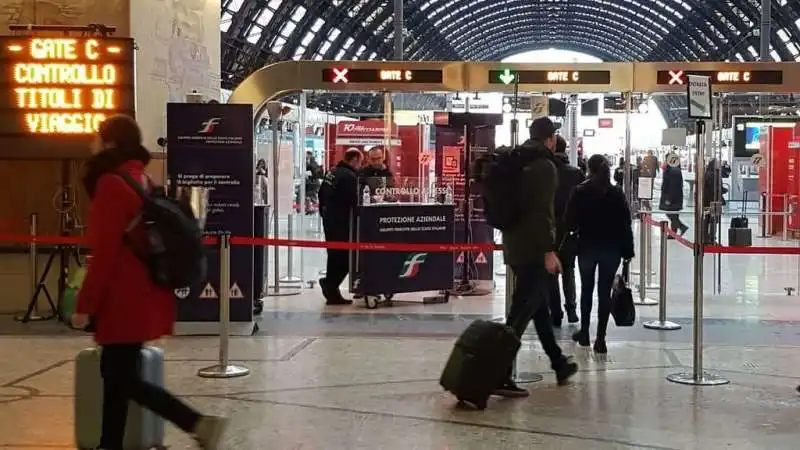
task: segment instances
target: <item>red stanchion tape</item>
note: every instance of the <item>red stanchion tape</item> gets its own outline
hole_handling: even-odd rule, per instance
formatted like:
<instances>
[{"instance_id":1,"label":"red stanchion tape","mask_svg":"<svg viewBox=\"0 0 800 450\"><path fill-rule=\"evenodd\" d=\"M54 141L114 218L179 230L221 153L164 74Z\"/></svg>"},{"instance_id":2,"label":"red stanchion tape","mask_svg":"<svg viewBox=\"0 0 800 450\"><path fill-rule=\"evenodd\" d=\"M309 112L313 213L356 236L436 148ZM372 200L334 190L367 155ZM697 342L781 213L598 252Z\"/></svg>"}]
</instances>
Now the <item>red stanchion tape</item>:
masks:
<instances>
[{"instance_id":1,"label":"red stanchion tape","mask_svg":"<svg viewBox=\"0 0 800 450\"><path fill-rule=\"evenodd\" d=\"M666 234L671 237L681 245L689 249L695 249L695 243L690 241L671 229L667 228L666 230Z\"/></svg>"},{"instance_id":2,"label":"red stanchion tape","mask_svg":"<svg viewBox=\"0 0 800 450\"><path fill-rule=\"evenodd\" d=\"M493 243L487 244L453 244L431 243L398 243L354 242L328 242L305 240L296 240L261 238L231 237L231 245L277 246L284 247L318 248L342 250L381 251L388 251L403 252L410 251L433 252L464 252L493 251L503 248Z\"/></svg>"},{"instance_id":3,"label":"red stanchion tape","mask_svg":"<svg viewBox=\"0 0 800 450\"><path fill-rule=\"evenodd\" d=\"M705 246L705 253L718 254L743 254L780 255L800 255L800 248L772 247L748 247L714 246Z\"/></svg>"},{"instance_id":4,"label":"red stanchion tape","mask_svg":"<svg viewBox=\"0 0 800 450\"><path fill-rule=\"evenodd\" d=\"M342 250L381 251L405 252L410 251L433 252L474 252L502 250L502 246L491 243L487 244L406 243L334 242L261 238L239 237L231 236L231 245L272 246L333 249ZM51 245L86 245L86 237L78 236L64 236L42 235L36 237L28 235L0 234L0 242L20 244L28 244L33 243ZM208 236L203 239L205 245L216 245L219 241L217 236Z\"/></svg>"},{"instance_id":5,"label":"red stanchion tape","mask_svg":"<svg viewBox=\"0 0 800 450\"><path fill-rule=\"evenodd\" d=\"M651 215L640 215L640 220L649 225L658 228L660 228L660 223L653 220Z\"/></svg>"}]
</instances>

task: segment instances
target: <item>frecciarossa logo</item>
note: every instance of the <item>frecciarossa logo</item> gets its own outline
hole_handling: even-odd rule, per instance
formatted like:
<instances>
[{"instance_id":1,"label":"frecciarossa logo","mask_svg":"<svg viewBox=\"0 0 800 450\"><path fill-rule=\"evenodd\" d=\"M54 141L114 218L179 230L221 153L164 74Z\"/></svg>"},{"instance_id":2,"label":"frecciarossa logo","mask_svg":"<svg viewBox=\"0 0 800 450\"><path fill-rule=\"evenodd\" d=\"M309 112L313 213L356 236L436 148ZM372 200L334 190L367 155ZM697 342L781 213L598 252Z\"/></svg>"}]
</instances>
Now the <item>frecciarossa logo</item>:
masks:
<instances>
[{"instance_id":1,"label":"frecciarossa logo","mask_svg":"<svg viewBox=\"0 0 800 450\"><path fill-rule=\"evenodd\" d=\"M337 134L340 136L382 136L385 134L384 121L355 121L353 122L340 122L337 126ZM391 135L396 137L397 133L396 126L392 124L390 131Z\"/></svg>"}]
</instances>

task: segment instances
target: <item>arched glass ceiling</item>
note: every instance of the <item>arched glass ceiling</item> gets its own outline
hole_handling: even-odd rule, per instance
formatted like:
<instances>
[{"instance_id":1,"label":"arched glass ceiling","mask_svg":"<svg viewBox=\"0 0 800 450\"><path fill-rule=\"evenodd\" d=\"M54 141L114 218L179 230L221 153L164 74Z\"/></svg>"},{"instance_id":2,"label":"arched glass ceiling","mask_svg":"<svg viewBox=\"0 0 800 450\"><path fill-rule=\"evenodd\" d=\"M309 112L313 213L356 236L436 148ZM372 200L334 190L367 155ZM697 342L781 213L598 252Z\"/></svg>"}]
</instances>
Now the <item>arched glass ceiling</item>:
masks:
<instances>
[{"instance_id":1,"label":"arched glass ceiling","mask_svg":"<svg viewBox=\"0 0 800 450\"><path fill-rule=\"evenodd\" d=\"M760 0L538 0L405 0L405 58L417 60L495 60L529 49L556 47L589 53L606 60L728 60L751 61L758 59ZM288 59L370 60L391 58L393 53L393 0L223 0L221 13L223 86L231 88L259 67L271 62ZM800 61L800 0L773 0L770 58L777 61Z\"/></svg>"}]
</instances>

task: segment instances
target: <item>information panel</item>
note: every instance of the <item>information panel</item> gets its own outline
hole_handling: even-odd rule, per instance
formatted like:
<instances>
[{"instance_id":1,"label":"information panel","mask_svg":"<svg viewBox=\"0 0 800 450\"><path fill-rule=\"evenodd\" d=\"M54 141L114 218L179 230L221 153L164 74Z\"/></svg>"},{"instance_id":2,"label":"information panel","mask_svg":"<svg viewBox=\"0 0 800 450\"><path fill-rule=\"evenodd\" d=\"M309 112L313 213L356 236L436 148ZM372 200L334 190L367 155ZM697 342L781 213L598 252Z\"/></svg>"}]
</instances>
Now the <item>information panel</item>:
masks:
<instances>
[{"instance_id":1,"label":"information panel","mask_svg":"<svg viewBox=\"0 0 800 450\"><path fill-rule=\"evenodd\" d=\"M135 116L135 103L134 45L132 38L68 37L60 38L38 37L1 36L0 41L0 136L51 135L90 135L95 133L100 123L111 115L122 113Z\"/></svg>"},{"instance_id":2,"label":"information panel","mask_svg":"<svg viewBox=\"0 0 800 450\"><path fill-rule=\"evenodd\" d=\"M713 84L744 84L767 85L779 85L783 84L783 72L779 70L728 71L687 71L675 69L675 70L658 71L657 76L657 85L686 85L687 81L687 75L694 75L710 77Z\"/></svg>"},{"instance_id":3,"label":"information panel","mask_svg":"<svg viewBox=\"0 0 800 450\"><path fill-rule=\"evenodd\" d=\"M353 69L341 67L323 69L322 74L322 81L326 83L346 84L349 83L396 83L400 84L407 83L439 84L443 82L443 77L442 70L436 69L408 69L400 67L389 69Z\"/></svg>"},{"instance_id":4,"label":"information panel","mask_svg":"<svg viewBox=\"0 0 800 450\"><path fill-rule=\"evenodd\" d=\"M505 70L489 70L489 84L510 84L514 83L525 84L553 84L576 85L606 85L611 84L611 72L607 70L523 70L519 71Z\"/></svg>"}]
</instances>

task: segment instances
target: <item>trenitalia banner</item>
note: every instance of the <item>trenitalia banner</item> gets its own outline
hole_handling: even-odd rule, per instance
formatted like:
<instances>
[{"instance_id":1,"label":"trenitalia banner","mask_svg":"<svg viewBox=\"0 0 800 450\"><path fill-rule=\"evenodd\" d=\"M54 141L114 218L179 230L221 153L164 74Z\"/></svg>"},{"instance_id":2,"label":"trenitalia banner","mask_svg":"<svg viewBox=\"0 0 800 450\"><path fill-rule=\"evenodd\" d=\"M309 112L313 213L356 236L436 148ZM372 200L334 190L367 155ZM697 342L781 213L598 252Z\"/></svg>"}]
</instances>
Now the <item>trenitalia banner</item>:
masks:
<instances>
[{"instance_id":1,"label":"trenitalia banner","mask_svg":"<svg viewBox=\"0 0 800 450\"><path fill-rule=\"evenodd\" d=\"M495 127L482 127L475 130L474 139L471 151L471 162L464 161L464 149L463 128L436 125L436 176L442 183L454 185L455 223L455 244L466 243L465 226L463 211L465 196L464 187L465 175L472 161L489 151L494 151ZM493 254L489 252L473 252L470 256L464 253L454 254L456 269L455 278L460 279L465 261L471 263L470 280L493 281ZM486 223L480 208L480 195L473 190L471 194L472 207L470 224L472 237L471 242L477 244L494 243L494 229ZM486 288L493 288L490 284Z\"/></svg>"},{"instance_id":2,"label":"trenitalia banner","mask_svg":"<svg viewBox=\"0 0 800 450\"><path fill-rule=\"evenodd\" d=\"M254 228L253 198L254 194L254 142L252 105L169 103L167 107L167 133L168 141L167 164L170 189L185 187L200 187L209 189L208 207L205 231L212 235L228 232L235 236L252 237ZM219 320L220 270L219 249L208 247L208 278L198 286L176 290L179 322L206 322ZM253 249L249 246L233 246L231 250L230 285L230 309L232 322L248 322L252 320L253 306Z\"/></svg>"},{"instance_id":3,"label":"trenitalia banner","mask_svg":"<svg viewBox=\"0 0 800 450\"><path fill-rule=\"evenodd\" d=\"M336 124L336 137L335 144L341 146L385 146L386 143L387 133L392 146L400 146L401 142L398 136L398 128L396 124L392 124L390 129L385 129L384 120L367 120L363 121L343 121Z\"/></svg>"}]
</instances>

